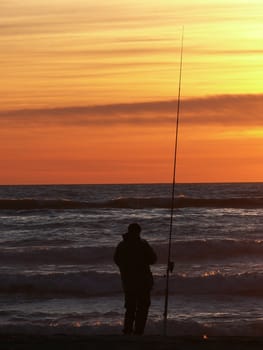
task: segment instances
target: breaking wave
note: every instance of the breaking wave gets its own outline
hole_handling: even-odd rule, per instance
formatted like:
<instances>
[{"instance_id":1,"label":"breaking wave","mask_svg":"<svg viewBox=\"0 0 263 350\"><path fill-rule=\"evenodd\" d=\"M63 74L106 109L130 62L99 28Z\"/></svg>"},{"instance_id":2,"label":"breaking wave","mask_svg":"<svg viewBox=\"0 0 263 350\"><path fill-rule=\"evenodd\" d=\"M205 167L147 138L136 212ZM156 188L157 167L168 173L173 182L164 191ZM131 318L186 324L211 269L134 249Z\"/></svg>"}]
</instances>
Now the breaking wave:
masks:
<instances>
[{"instance_id":1,"label":"breaking wave","mask_svg":"<svg viewBox=\"0 0 263 350\"><path fill-rule=\"evenodd\" d=\"M88 272L57 273L28 275L16 274L2 274L0 277L0 293L17 294L22 294L38 296L81 297L108 297L112 295L118 294L122 291L119 273L101 273L90 271ZM186 295L234 295L257 296L262 296L263 292L263 275L259 273L248 273L228 275L220 273L212 273L214 274L203 275L194 277L175 274L171 275L170 282L170 294L175 295L179 294ZM155 276L155 285L153 291L153 295L164 295L165 285L165 278L162 276Z\"/></svg>"},{"instance_id":2,"label":"breaking wave","mask_svg":"<svg viewBox=\"0 0 263 350\"><path fill-rule=\"evenodd\" d=\"M18 322L9 322L9 324L0 326L0 334L6 336L10 334L14 342L18 339L17 343L22 342L18 335L22 335L22 341L25 342L25 335L30 336L29 341L35 340L36 344L40 341L42 345L44 340L43 335L49 335L48 342L52 341L51 335L53 335L55 341L60 343L66 343L69 336L79 336L78 343L82 340L82 336L105 336L109 346L114 347L115 342L120 340L120 336L122 329L122 321L108 322L84 322L83 320L71 322L61 321L60 319L51 320L42 318L33 321L28 318L26 323L22 325ZM172 336L196 336L203 337L205 334L208 338L214 336L245 336L262 337L263 325L262 320L250 321L237 320L231 323L227 322L198 322L189 317L184 320L177 320L169 319L167 326L167 335ZM158 335L162 335L163 327L163 321L159 320L149 320L146 327L145 333L151 340L160 344L161 349L164 345L164 338ZM255 339L252 339L251 345L255 344ZM88 342L84 337L84 342ZM171 343L171 338L167 340ZM226 343L229 341L227 338ZM65 344L65 348L68 346Z\"/></svg>"},{"instance_id":3,"label":"breaking wave","mask_svg":"<svg viewBox=\"0 0 263 350\"><path fill-rule=\"evenodd\" d=\"M113 264L114 247L107 246L75 247L53 247L48 246L43 242L43 247L39 241L39 247L25 247L13 249L14 248L2 248L0 252L0 262L2 265L9 264L13 265L18 264L57 264L64 265L68 264L81 265ZM204 261L208 261L244 258L262 258L263 254L263 241L259 240L245 240L223 239L209 239L205 240L185 240L173 242L172 247L172 256L176 263L185 262ZM158 256L158 263L166 263L167 255L167 244L152 245Z\"/></svg>"},{"instance_id":4,"label":"breaking wave","mask_svg":"<svg viewBox=\"0 0 263 350\"><path fill-rule=\"evenodd\" d=\"M0 210L30 210L53 209L63 210L70 209L101 208L129 208L133 209L152 208L171 208L171 198L161 198L120 198L108 200L107 201L95 202L76 201L61 199L0 199ZM263 208L263 197L255 198L201 198L177 197L175 200L175 207L179 208L190 207L240 208Z\"/></svg>"}]
</instances>

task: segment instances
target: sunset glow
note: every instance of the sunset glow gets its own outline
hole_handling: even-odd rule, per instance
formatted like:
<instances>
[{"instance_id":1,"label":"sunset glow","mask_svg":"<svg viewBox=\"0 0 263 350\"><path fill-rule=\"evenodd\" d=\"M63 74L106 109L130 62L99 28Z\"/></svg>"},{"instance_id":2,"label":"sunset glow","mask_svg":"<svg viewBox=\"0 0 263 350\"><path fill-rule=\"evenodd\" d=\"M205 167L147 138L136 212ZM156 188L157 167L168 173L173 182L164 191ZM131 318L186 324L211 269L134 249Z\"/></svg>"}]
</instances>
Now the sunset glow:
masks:
<instances>
[{"instance_id":1,"label":"sunset glow","mask_svg":"<svg viewBox=\"0 0 263 350\"><path fill-rule=\"evenodd\" d=\"M178 0L151 1L147 0L116 0L112 1L68 0L11 0L0 5L1 28L0 140L1 152L1 163L0 184L73 183L128 183L171 182L172 176L173 150L182 25L185 31L183 63L181 119L179 134L177 182L222 182L263 181L263 118L262 114L263 96L262 88L263 74L263 4L261 0L242 1L232 0L190 0L186 3Z\"/></svg>"}]
</instances>

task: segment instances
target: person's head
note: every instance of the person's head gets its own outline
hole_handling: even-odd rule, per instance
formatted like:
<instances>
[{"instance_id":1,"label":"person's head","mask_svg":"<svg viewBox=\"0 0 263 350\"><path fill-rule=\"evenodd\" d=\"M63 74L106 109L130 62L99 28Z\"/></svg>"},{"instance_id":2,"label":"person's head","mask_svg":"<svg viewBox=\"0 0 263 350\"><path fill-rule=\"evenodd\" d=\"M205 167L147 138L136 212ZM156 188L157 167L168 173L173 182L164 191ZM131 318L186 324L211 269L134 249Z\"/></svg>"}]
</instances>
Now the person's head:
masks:
<instances>
[{"instance_id":1,"label":"person's head","mask_svg":"<svg viewBox=\"0 0 263 350\"><path fill-rule=\"evenodd\" d=\"M129 225L128 228L127 236L129 237L138 238L140 237L141 228L139 224L137 223L133 223Z\"/></svg>"}]
</instances>

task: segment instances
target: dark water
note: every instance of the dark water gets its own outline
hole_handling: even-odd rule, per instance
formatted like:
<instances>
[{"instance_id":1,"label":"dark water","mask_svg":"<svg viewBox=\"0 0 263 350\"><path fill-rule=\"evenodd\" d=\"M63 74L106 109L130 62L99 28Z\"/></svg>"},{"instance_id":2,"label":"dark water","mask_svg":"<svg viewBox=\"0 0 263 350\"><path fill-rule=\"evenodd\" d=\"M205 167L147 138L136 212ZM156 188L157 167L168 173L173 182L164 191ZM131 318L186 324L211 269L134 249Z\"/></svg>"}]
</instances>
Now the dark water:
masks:
<instances>
[{"instance_id":1,"label":"dark water","mask_svg":"<svg viewBox=\"0 0 263 350\"><path fill-rule=\"evenodd\" d=\"M151 309L146 333L162 333L162 317L164 300L165 268L169 227L171 186L164 184L149 185L93 185L51 186L0 186L0 318L1 322L0 331L88 333L120 333L123 310L123 302L119 274L112 260L114 249L130 222L139 222L143 229L142 236L150 242L158 254L158 263L153 269L155 280ZM177 185L176 194L172 252L175 268L171 277L169 307L169 320L168 329L170 334L204 334L263 335L263 321L261 313L263 303L263 221L263 183L247 184L197 184Z\"/></svg>"}]
</instances>

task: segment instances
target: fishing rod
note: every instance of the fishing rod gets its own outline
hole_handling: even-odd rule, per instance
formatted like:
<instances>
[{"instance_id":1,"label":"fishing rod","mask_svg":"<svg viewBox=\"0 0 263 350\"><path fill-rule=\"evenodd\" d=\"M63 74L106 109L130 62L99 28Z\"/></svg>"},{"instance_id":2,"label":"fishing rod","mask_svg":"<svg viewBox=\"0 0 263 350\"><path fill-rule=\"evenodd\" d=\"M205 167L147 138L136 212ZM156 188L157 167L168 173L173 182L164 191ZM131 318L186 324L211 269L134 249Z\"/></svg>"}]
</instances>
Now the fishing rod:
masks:
<instances>
[{"instance_id":1,"label":"fishing rod","mask_svg":"<svg viewBox=\"0 0 263 350\"><path fill-rule=\"evenodd\" d=\"M167 332L167 322L168 308L169 286L169 277L173 270L174 266L174 262L171 261L171 248L172 238L173 222L175 205L174 200L175 194L176 172L177 159L178 139L179 122L180 116L181 94L182 69L183 57L183 52L184 30L184 26L182 29L181 45L180 64L179 76L177 105L176 122L175 138L174 149L173 174L171 204L169 234L168 254L167 261L166 278L165 299L164 312L163 335L166 336Z\"/></svg>"}]
</instances>

